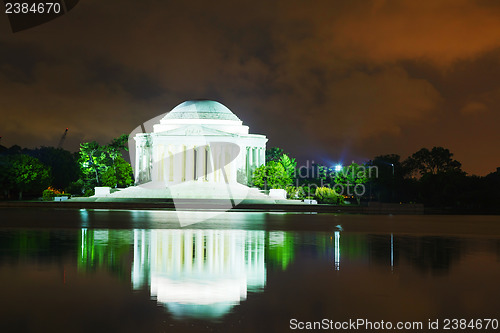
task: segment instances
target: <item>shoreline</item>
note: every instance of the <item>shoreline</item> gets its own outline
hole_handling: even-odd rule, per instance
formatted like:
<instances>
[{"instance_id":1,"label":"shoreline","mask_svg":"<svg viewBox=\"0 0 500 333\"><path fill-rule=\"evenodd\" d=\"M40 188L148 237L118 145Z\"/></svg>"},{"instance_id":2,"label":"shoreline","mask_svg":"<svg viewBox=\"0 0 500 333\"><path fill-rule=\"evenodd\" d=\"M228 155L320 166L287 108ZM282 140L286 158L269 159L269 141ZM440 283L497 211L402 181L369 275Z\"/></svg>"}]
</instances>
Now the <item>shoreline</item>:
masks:
<instances>
[{"instance_id":1,"label":"shoreline","mask_svg":"<svg viewBox=\"0 0 500 333\"><path fill-rule=\"evenodd\" d=\"M236 211L275 212L333 213L359 214L374 215L472 215L500 215L500 209L483 211L472 209L426 207L422 204L405 204L391 203L369 202L363 205L339 205L317 204L306 204L287 199L277 203L265 203L246 200L232 207L227 200L207 199L192 199L176 200L177 208L172 199L126 199L110 201L79 201L71 200L58 202L52 201L37 201L33 200L21 201L0 201L0 208L39 208L62 209L98 209L121 210L166 210L205 211Z\"/></svg>"},{"instance_id":2,"label":"shoreline","mask_svg":"<svg viewBox=\"0 0 500 333\"><path fill-rule=\"evenodd\" d=\"M197 211L201 210L220 211L241 211L286 212L335 213L370 214L394 214L421 215L425 213L424 205L418 204L369 203L366 205L341 205L290 203L283 202L277 203L264 203L245 201L233 206L226 200L198 200L194 199L176 200L176 204L170 199L161 200L155 199L128 200L91 202L92 201L74 201L70 200L58 202L50 201L8 201L0 202L0 208L48 208L59 209L63 208L74 209L100 209L123 210L178 210Z\"/></svg>"}]
</instances>

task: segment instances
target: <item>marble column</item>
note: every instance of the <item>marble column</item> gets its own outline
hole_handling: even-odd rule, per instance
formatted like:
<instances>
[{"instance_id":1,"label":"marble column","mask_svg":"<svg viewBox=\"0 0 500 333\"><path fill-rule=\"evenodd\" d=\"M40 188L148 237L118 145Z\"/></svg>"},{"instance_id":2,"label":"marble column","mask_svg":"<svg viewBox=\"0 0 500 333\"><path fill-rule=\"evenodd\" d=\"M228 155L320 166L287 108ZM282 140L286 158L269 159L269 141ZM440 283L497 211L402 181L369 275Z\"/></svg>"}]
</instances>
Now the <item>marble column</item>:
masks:
<instances>
[{"instance_id":1,"label":"marble column","mask_svg":"<svg viewBox=\"0 0 500 333\"><path fill-rule=\"evenodd\" d=\"M196 147L196 176L197 180L201 181L205 180L206 175L205 173L206 167L205 162L206 164L206 152L205 145L201 146Z\"/></svg>"},{"instance_id":2,"label":"marble column","mask_svg":"<svg viewBox=\"0 0 500 333\"><path fill-rule=\"evenodd\" d=\"M183 181L183 176L184 170L183 165L184 149L184 145L173 145L172 148L173 155L174 159L173 164L173 181L177 183L179 183Z\"/></svg>"},{"instance_id":3,"label":"marble column","mask_svg":"<svg viewBox=\"0 0 500 333\"><path fill-rule=\"evenodd\" d=\"M206 148L206 180L210 182L214 182L214 168L213 153L211 145L207 145Z\"/></svg>"},{"instance_id":4,"label":"marble column","mask_svg":"<svg viewBox=\"0 0 500 333\"><path fill-rule=\"evenodd\" d=\"M173 145L168 145L167 152L168 156L167 163L167 179L165 179L169 182L173 182L174 180L174 157L175 153Z\"/></svg>"},{"instance_id":5,"label":"marble column","mask_svg":"<svg viewBox=\"0 0 500 333\"><path fill-rule=\"evenodd\" d=\"M195 146L193 145L187 145L186 147L186 151L185 156L186 154L185 161L185 180L188 181L194 180L195 172L195 156L194 158L195 150Z\"/></svg>"}]
</instances>

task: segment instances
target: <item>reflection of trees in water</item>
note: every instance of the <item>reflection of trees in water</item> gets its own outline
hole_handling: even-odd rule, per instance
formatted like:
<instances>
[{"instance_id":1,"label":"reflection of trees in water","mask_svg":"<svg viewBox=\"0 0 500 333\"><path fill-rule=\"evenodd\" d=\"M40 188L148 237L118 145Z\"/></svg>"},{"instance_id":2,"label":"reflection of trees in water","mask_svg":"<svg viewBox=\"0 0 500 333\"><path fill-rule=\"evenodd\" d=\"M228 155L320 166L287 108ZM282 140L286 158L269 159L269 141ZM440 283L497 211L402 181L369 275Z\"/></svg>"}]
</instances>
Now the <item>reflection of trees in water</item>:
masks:
<instances>
[{"instance_id":1,"label":"reflection of trees in water","mask_svg":"<svg viewBox=\"0 0 500 333\"><path fill-rule=\"evenodd\" d=\"M72 254L77 245L77 241L73 232L28 230L18 230L14 231L4 231L0 232L0 262L15 262L19 260L33 260L40 263L53 262L60 262L64 257Z\"/></svg>"},{"instance_id":2,"label":"reflection of trees in water","mask_svg":"<svg viewBox=\"0 0 500 333\"><path fill-rule=\"evenodd\" d=\"M497 261L499 261L500 263L500 239L496 239L498 240L495 240L496 249Z\"/></svg>"},{"instance_id":3,"label":"reflection of trees in water","mask_svg":"<svg viewBox=\"0 0 500 333\"><path fill-rule=\"evenodd\" d=\"M399 237L399 252L401 257L407 260L423 272L442 273L446 273L450 268L453 263L460 260L464 243L463 239L445 237L429 236L425 236L421 237Z\"/></svg>"},{"instance_id":4,"label":"reflection of trees in water","mask_svg":"<svg viewBox=\"0 0 500 333\"><path fill-rule=\"evenodd\" d=\"M306 261L315 260L328 260L336 270L341 270L341 261L351 261L349 260L362 261L369 257L369 251L367 245L367 236L364 234L357 234L343 233L339 231L334 231L330 232L299 233L295 232L283 232L286 238L293 239L293 243L287 249L291 254L292 258L291 263L298 259ZM272 268L273 266L269 264L269 257L266 257L266 264Z\"/></svg>"},{"instance_id":5,"label":"reflection of trees in water","mask_svg":"<svg viewBox=\"0 0 500 333\"><path fill-rule=\"evenodd\" d=\"M335 263L336 270L342 268L341 262L354 261L366 261L387 267L399 265L400 260L404 260L424 272L440 273L447 272L452 264L460 259L465 248L466 239L432 236L415 237L394 235L373 235L339 232L316 232L306 233L286 231L271 231L263 234L265 259L265 268L272 270L285 270L300 257L306 260L310 258L325 259ZM78 231L13 230L0 232L0 262L16 262L20 260L33 260L39 262L60 262L66 257L77 255L78 270L82 272L95 271L99 269L105 269L122 279L129 279L131 274L131 265L133 260L134 232L130 230L100 230L84 228ZM489 250L496 254L500 262L500 240L492 240Z\"/></svg>"},{"instance_id":6,"label":"reflection of trees in water","mask_svg":"<svg viewBox=\"0 0 500 333\"><path fill-rule=\"evenodd\" d=\"M430 236L414 237L394 235L391 240L391 235L368 235L367 239L370 261L385 266L399 266L401 260L405 260L418 269L424 272L441 273L446 273L454 262L458 261L461 257L463 246L463 240L455 238L436 236Z\"/></svg>"},{"instance_id":7,"label":"reflection of trees in water","mask_svg":"<svg viewBox=\"0 0 500 333\"><path fill-rule=\"evenodd\" d=\"M266 264L267 268L272 269L276 269L285 270L291 262L292 263L295 257L295 238L292 232L275 231L271 231L267 233L266 242Z\"/></svg>"},{"instance_id":8,"label":"reflection of trees in water","mask_svg":"<svg viewBox=\"0 0 500 333\"><path fill-rule=\"evenodd\" d=\"M398 266L399 260L399 248L400 238L389 234L387 235L367 235L366 239L369 261L384 266L390 267L391 265Z\"/></svg>"},{"instance_id":9,"label":"reflection of trees in water","mask_svg":"<svg viewBox=\"0 0 500 333\"><path fill-rule=\"evenodd\" d=\"M130 277L133 237L132 231L128 230L97 230L84 228L79 231L78 264L78 270L82 272L95 271L99 269L105 268L112 273L122 279L126 280Z\"/></svg>"}]
</instances>

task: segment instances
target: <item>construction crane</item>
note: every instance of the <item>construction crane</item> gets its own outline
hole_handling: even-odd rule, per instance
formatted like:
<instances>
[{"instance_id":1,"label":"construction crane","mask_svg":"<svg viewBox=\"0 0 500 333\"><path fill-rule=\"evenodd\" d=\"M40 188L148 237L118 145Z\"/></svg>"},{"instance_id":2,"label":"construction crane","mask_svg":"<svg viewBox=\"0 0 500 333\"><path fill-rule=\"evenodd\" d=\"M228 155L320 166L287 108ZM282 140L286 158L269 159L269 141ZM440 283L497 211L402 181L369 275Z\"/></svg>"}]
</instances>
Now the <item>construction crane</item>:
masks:
<instances>
[{"instance_id":1,"label":"construction crane","mask_svg":"<svg viewBox=\"0 0 500 333\"><path fill-rule=\"evenodd\" d=\"M58 149L61 148L62 148L62 146L66 137L68 130L68 128L66 128L61 138L57 147Z\"/></svg>"}]
</instances>

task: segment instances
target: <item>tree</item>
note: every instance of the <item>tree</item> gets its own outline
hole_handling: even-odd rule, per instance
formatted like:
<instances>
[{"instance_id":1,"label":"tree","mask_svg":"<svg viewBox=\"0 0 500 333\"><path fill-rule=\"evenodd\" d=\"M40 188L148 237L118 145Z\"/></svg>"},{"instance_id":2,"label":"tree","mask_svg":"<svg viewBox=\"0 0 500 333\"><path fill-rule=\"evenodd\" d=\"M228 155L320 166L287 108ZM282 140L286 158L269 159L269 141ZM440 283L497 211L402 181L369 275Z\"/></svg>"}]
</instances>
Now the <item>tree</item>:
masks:
<instances>
[{"instance_id":1,"label":"tree","mask_svg":"<svg viewBox=\"0 0 500 333\"><path fill-rule=\"evenodd\" d=\"M404 166L410 176L418 173L421 177L427 174L436 174L446 172L462 172L461 167L461 163L453 159L453 155L449 150L442 147L433 147L430 151L426 148L423 148L412 155L404 162Z\"/></svg>"},{"instance_id":2,"label":"tree","mask_svg":"<svg viewBox=\"0 0 500 333\"><path fill-rule=\"evenodd\" d=\"M103 147L112 161L110 169L114 172L114 181L108 182L113 179L113 177L109 178L106 186L115 187L120 186L119 184L127 184L122 186L127 186L131 185L133 176L129 176L133 173L131 167L122 157L122 150L128 151L128 134L124 134L119 137L112 140L110 144ZM129 168L124 165L124 163L128 164Z\"/></svg>"},{"instance_id":3,"label":"tree","mask_svg":"<svg viewBox=\"0 0 500 333\"><path fill-rule=\"evenodd\" d=\"M403 181L403 168L400 160L400 156L396 154L390 154L377 156L369 163L370 165L376 167L377 175L371 178L370 183L370 191L377 200L387 202L396 200L399 196L400 188Z\"/></svg>"},{"instance_id":4,"label":"tree","mask_svg":"<svg viewBox=\"0 0 500 333\"><path fill-rule=\"evenodd\" d=\"M11 168L11 157L6 155L0 155L0 188L2 189L4 197L7 198L9 197L9 193L11 189L12 189L14 184L13 183L10 170Z\"/></svg>"},{"instance_id":5,"label":"tree","mask_svg":"<svg viewBox=\"0 0 500 333\"><path fill-rule=\"evenodd\" d=\"M291 180L292 184L296 177L296 167L297 163L295 159L291 159L287 154L283 154L279 160L279 162L283 167L288 177Z\"/></svg>"},{"instance_id":6,"label":"tree","mask_svg":"<svg viewBox=\"0 0 500 333\"><path fill-rule=\"evenodd\" d=\"M123 187L128 186L133 184L132 170L130 164L123 159L122 154L122 150L128 150L127 141L128 143L128 135L123 135L112 140L110 144L101 146L96 141L80 144L80 154L79 163L82 174L83 186L83 192L87 192L91 189L96 186ZM78 184L74 183L72 187L74 187Z\"/></svg>"},{"instance_id":7,"label":"tree","mask_svg":"<svg viewBox=\"0 0 500 333\"><path fill-rule=\"evenodd\" d=\"M254 171L253 178L253 185L258 187L262 189L285 189L287 185L291 184L292 180L287 173L284 167L280 162L270 161L268 164L260 166Z\"/></svg>"},{"instance_id":8,"label":"tree","mask_svg":"<svg viewBox=\"0 0 500 333\"><path fill-rule=\"evenodd\" d=\"M55 188L60 189L64 189L72 182L77 180L80 175L80 170L74 155L70 152L61 148L47 147L41 147L32 150L28 150L27 154L38 159L43 163L51 168L53 180L51 185Z\"/></svg>"},{"instance_id":9,"label":"tree","mask_svg":"<svg viewBox=\"0 0 500 333\"><path fill-rule=\"evenodd\" d=\"M125 187L133 185L134 181L133 176L132 166L121 157L119 155L113 162L113 168L108 168L106 172L103 173L102 178L102 185L112 187Z\"/></svg>"},{"instance_id":10,"label":"tree","mask_svg":"<svg viewBox=\"0 0 500 333\"><path fill-rule=\"evenodd\" d=\"M265 157L266 163L273 161L275 162L279 162L281 158L284 153L283 148L273 147L265 150Z\"/></svg>"},{"instance_id":11,"label":"tree","mask_svg":"<svg viewBox=\"0 0 500 333\"><path fill-rule=\"evenodd\" d=\"M80 144L80 153L79 164L85 180L95 186L99 186L101 184L100 177L101 173L106 170L106 154L102 147L95 141L84 143Z\"/></svg>"},{"instance_id":12,"label":"tree","mask_svg":"<svg viewBox=\"0 0 500 333\"><path fill-rule=\"evenodd\" d=\"M13 182L14 188L18 191L20 200L22 200L23 192L42 192L51 182L50 168L42 163L36 158L26 155L19 155L11 156L12 161L9 172L11 181Z\"/></svg>"},{"instance_id":13,"label":"tree","mask_svg":"<svg viewBox=\"0 0 500 333\"><path fill-rule=\"evenodd\" d=\"M336 172L334 177L335 187L336 192L342 195L354 196L356 199L358 204L360 204L361 197L366 193L366 187L363 185L369 181L370 174L370 170L367 166L358 164L354 162L348 166L344 166L340 171Z\"/></svg>"}]
</instances>

